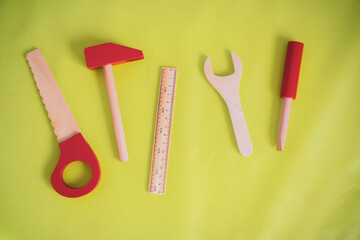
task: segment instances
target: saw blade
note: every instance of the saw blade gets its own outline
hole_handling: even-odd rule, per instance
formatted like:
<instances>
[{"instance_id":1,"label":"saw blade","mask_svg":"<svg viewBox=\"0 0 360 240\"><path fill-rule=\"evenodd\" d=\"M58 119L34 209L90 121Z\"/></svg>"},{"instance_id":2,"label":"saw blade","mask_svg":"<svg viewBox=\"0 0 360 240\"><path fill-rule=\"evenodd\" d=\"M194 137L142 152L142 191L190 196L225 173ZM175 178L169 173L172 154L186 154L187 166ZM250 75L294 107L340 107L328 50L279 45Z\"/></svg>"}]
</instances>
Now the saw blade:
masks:
<instances>
[{"instance_id":1,"label":"saw blade","mask_svg":"<svg viewBox=\"0 0 360 240\"><path fill-rule=\"evenodd\" d=\"M26 57L30 66L32 72L44 104L47 111L50 119L59 143L64 141L76 134L81 132L65 100L40 50L36 49L27 54Z\"/></svg>"}]
</instances>

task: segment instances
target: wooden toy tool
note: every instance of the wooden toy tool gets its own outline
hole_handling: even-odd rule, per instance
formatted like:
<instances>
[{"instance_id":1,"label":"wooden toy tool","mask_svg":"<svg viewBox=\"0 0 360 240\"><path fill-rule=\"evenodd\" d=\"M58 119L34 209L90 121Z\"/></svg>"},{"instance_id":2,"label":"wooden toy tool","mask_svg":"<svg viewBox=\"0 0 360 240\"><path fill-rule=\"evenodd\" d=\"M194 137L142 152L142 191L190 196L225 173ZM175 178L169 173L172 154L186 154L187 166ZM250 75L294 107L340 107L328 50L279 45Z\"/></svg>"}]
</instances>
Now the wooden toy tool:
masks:
<instances>
[{"instance_id":1,"label":"wooden toy tool","mask_svg":"<svg viewBox=\"0 0 360 240\"><path fill-rule=\"evenodd\" d=\"M128 161L128 156L123 128L115 85L112 68L112 65L120 64L122 63L139 60L144 58L142 51L135 49L119 45L112 43L108 43L90 47L84 49L88 69L94 69L102 67L104 72L108 96L112 117L113 124L119 157L121 162Z\"/></svg>"},{"instance_id":2,"label":"wooden toy tool","mask_svg":"<svg viewBox=\"0 0 360 240\"><path fill-rule=\"evenodd\" d=\"M210 61L210 57L207 58L204 65L204 71L206 76L208 80L212 85L219 93L225 101L228 107L235 135L238 148L241 154L246 157L251 155L252 151L252 145L251 141L245 120L244 114L241 106L239 94L239 86L242 73L242 65L239 56L235 52L231 52L233 63L234 69L234 73L228 76L218 76L214 75Z\"/></svg>"},{"instance_id":3,"label":"wooden toy tool","mask_svg":"<svg viewBox=\"0 0 360 240\"><path fill-rule=\"evenodd\" d=\"M174 107L177 75L178 72L176 68L171 68L163 67L161 73L160 88L158 100L157 116L156 120L152 159L150 175L149 188L149 192L151 193L164 195L165 193L166 182L168 161L169 155L171 131Z\"/></svg>"},{"instance_id":4,"label":"wooden toy tool","mask_svg":"<svg viewBox=\"0 0 360 240\"><path fill-rule=\"evenodd\" d=\"M297 91L299 75L304 43L292 41L288 43L287 52L284 69L282 85L280 97L283 98L279 125L277 139L277 151L283 151L284 149L287 134L290 112L292 100L295 100Z\"/></svg>"},{"instance_id":5,"label":"wooden toy tool","mask_svg":"<svg viewBox=\"0 0 360 240\"><path fill-rule=\"evenodd\" d=\"M36 49L27 54L26 57L33 73L44 104L58 140L60 148L60 158L51 177L51 184L56 191L63 196L73 198L82 196L92 191L97 185L100 179L100 167L96 156L84 138L52 74L40 50ZM63 171L69 164L76 161L81 161L86 163L91 167L92 173L92 177L88 184L80 188L72 188L66 185L63 179Z\"/></svg>"}]
</instances>

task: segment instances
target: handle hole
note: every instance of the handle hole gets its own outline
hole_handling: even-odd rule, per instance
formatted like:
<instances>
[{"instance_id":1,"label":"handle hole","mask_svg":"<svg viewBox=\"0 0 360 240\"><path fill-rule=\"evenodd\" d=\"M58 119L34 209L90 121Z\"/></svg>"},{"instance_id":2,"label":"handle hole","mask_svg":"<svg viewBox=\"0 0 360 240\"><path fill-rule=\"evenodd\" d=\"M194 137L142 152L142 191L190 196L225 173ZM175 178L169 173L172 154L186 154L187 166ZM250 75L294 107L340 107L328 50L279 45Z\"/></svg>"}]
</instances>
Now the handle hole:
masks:
<instances>
[{"instance_id":1,"label":"handle hole","mask_svg":"<svg viewBox=\"0 0 360 240\"><path fill-rule=\"evenodd\" d=\"M71 163L64 169L63 175L63 179L65 183L68 187L75 188L79 188L83 187L88 184L92 177L92 172L91 168L87 163L80 161L75 161Z\"/></svg>"}]
</instances>

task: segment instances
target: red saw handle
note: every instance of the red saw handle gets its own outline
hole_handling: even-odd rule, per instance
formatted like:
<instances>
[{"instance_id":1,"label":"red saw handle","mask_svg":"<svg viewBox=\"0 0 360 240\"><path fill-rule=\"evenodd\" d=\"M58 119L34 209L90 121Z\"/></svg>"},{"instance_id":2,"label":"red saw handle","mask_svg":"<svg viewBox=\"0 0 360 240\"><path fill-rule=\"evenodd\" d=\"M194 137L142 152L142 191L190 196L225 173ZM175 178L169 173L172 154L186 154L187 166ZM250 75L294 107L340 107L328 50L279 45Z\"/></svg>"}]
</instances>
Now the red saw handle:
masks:
<instances>
[{"instance_id":1,"label":"red saw handle","mask_svg":"<svg viewBox=\"0 0 360 240\"><path fill-rule=\"evenodd\" d=\"M99 164L96 156L87 142L86 142L81 133L79 133L59 144L60 148L60 158L51 177L51 183L54 189L61 195L66 197L73 198L79 197L87 194L95 188L99 182L101 173ZM71 163L76 161L81 161L87 163L91 167L92 173L92 177L88 184L80 188L72 188L66 185L63 179L63 173L65 168Z\"/></svg>"}]
</instances>

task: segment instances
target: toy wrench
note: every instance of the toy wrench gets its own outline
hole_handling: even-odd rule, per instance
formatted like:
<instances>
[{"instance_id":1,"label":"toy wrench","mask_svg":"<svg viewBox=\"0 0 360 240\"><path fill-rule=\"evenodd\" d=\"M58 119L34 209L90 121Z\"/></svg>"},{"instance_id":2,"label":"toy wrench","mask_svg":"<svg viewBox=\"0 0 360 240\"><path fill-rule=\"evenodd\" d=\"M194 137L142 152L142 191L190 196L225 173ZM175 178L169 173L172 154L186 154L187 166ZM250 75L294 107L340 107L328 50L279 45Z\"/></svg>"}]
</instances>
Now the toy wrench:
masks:
<instances>
[{"instance_id":1,"label":"toy wrench","mask_svg":"<svg viewBox=\"0 0 360 240\"><path fill-rule=\"evenodd\" d=\"M40 50L36 49L27 54L26 56L32 71L46 109L58 141L60 148L60 158L51 177L51 184L56 191L63 196L73 198L82 196L92 191L98 184L100 177L100 167L96 156L84 138L52 74ZM81 161L86 163L91 167L92 173L92 177L88 184L80 188L73 188L66 185L63 179L63 171L69 164L76 161Z\"/></svg>"},{"instance_id":2,"label":"toy wrench","mask_svg":"<svg viewBox=\"0 0 360 240\"><path fill-rule=\"evenodd\" d=\"M239 88L240 80L242 72L242 67L241 62L239 56L235 52L231 52L233 63L234 69L234 73L228 76L224 76L222 77L214 75L211 64L210 57L207 58L204 65L204 71L206 76L208 80L212 85L219 93L225 101L228 107L237 143L238 148L241 154L246 157L251 155L252 151L252 145L251 141L245 120L240 101L239 94Z\"/></svg>"}]
</instances>

